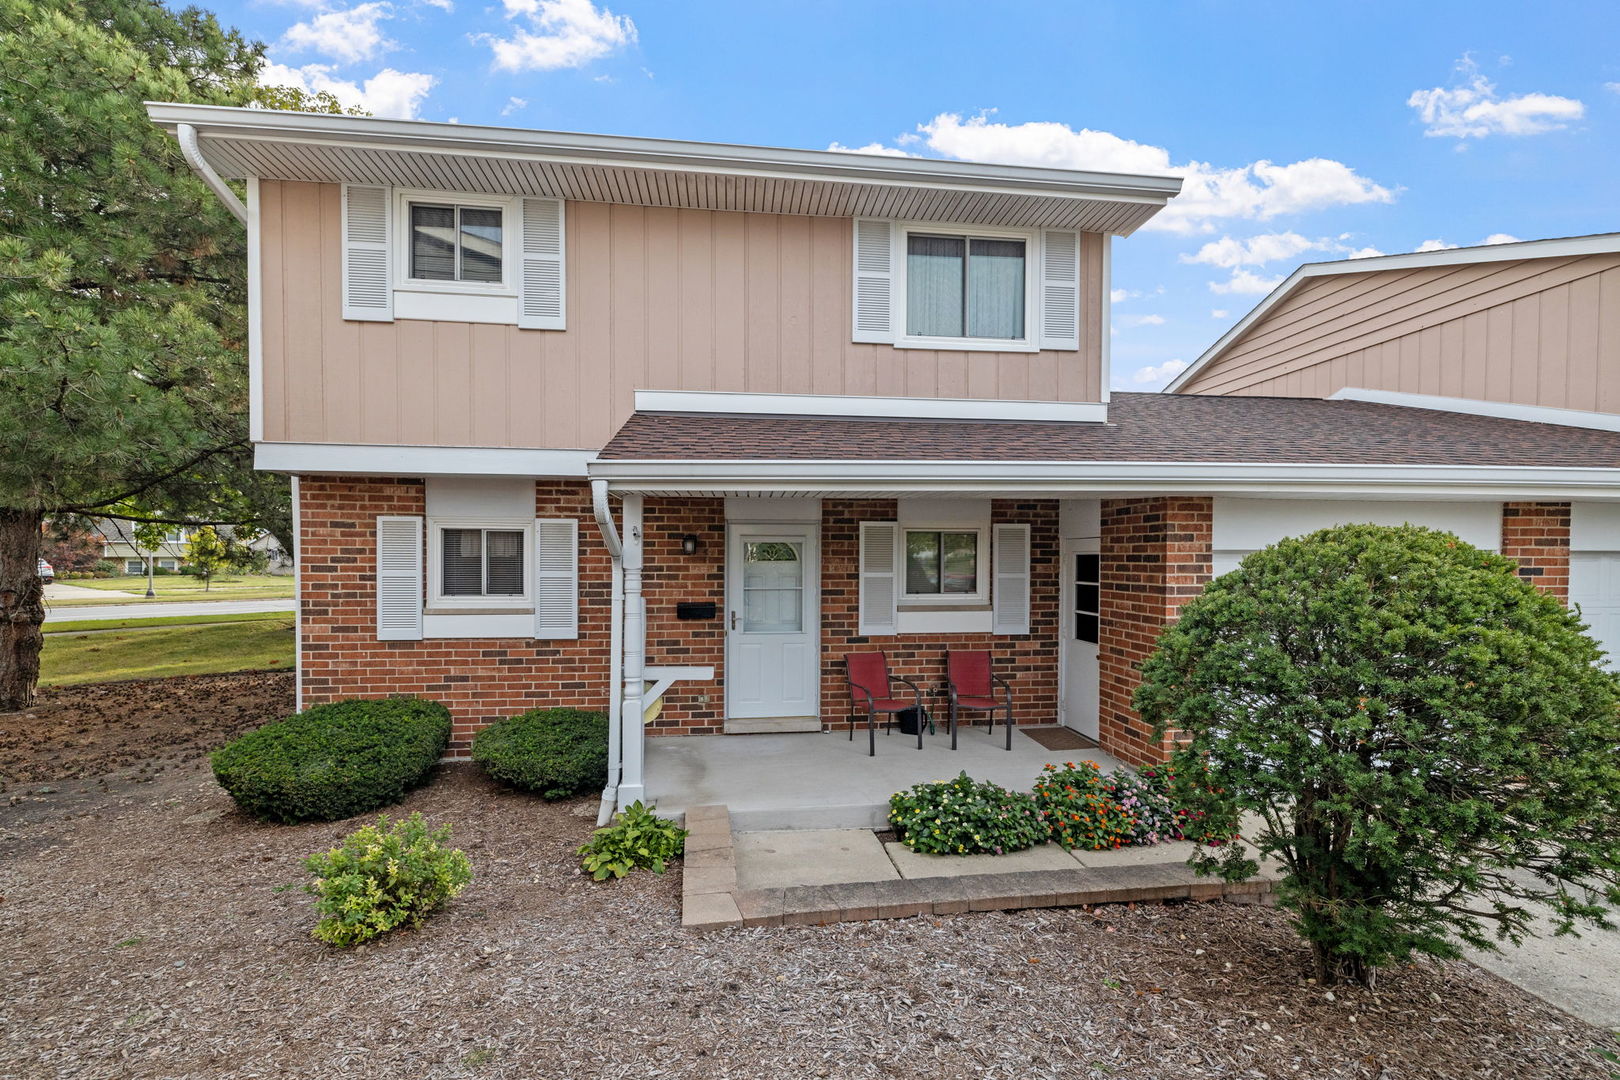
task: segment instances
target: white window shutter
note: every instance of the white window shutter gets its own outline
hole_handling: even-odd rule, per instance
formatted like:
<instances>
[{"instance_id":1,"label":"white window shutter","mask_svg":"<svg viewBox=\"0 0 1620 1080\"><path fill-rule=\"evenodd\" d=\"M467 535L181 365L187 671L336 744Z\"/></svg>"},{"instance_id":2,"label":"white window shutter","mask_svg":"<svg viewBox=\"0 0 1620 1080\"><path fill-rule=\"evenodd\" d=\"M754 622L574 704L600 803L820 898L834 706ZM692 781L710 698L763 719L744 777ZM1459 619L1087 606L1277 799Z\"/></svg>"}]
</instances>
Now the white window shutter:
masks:
<instances>
[{"instance_id":1,"label":"white window shutter","mask_svg":"<svg viewBox=\"0 0 1620 1080\"><path fill-rule=\"evenodd\" d=\"M890 522L861 522L859 537L859 560L858 633L865 636L885 636L897 633L898 555L898 524Z\"/></svg>"},{"instance_id":2,"label":"white window shutter","mask_svg":"<svg viewBox=\"0 0 1620 1080\"><path fill-rule=\"evenodd\" d=\"M999 635L1024 635L1030 633L1030 526L1026 524L998 524L993 527L993 555L994 573L992 631Z\"/></svg>"},{"instance_id":3,"label":"white window shutter","mask_svg":"<svg viewBox=\"0 0 1620 1080\"><path fill-rule=\"evenodd\" d=\"M1079 350L1080 322L1080 251L1079 234L1071 231L1044 231L1042 248L1042 300L1040 344L1043 349Z\"/></svg>"},{"instance_id":4,"label":"white window shutter","mask_svg":"<svg viewBox=\"0 0 1620 1080\"><path fill-rule=\"evenodd\" d=\"M558 519L537 519L535 523L535 579L534 586L535 608L535 637L539 639L577 639L579 635L578 600L578 521L572 518Z\"/></svg>"},{"instance_id":5,"label":"white window shutter","mask_svg":"<svg viewBox=\"0 0 1620 1080\"><path fill-rule=\"evenodd\" d=\"M565 329L566 301L565 265L565 213L563 200L548 198L524 198L522 204L519 328L557 330Z\"/></svg>"},{"instance_id":6,"label":"white window shutter","mask_svg":"<svg viewBox=\"0 0 1620 1080\"><path fill-rule=\"evenodd\" d=\"M423 636L423 578L424 566L423 543L423 519L418 516L378 516L377 521L376 567L377 635L378 640L421 640Z\"/></svg>"},{"instance_id":7,"label":"white window shutter","mask_svg":"<svg viewBox=\"0 0 1620 1080\"><path fill-rule=\"evenodd\" d=\"M894 289L895 275L893 241L894 225L890 220L858 218L854 220L854 291L852 340L859 342L892 343L896 338Z\"/></svg>"},{"instance_id":8,"label":"white window shutter","mask_svg":"<svg viewBox=\"0 0 1620 1080\"><path fill-rule=\"evenodd\" d=\"M342 189L341 210L342 254L342 317L348 320L393 321L389 244L390 192L386 187L345 184Z\"/></svg>"}]
</instances>

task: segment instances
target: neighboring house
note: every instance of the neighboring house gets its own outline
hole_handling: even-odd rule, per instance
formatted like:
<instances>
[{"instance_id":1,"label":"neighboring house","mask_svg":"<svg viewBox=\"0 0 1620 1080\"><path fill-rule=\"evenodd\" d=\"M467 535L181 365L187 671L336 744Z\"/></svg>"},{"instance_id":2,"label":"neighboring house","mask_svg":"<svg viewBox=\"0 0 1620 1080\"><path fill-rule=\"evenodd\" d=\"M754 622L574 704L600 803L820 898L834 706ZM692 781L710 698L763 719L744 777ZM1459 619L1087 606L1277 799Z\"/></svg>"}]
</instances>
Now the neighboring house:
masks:
<instances>
[{"instance_id":1,"label":"neighboring house","mask_svg":"<svg viewBox=\"0 0 1620 1080\"><path fill-rule=\"evenodd\" d=\"M621 803L645 794L644 735L817 730L846 720L845 654L882 648L899 672L937 694L948 648L991 649L1023 723L1065 723L1139 764L1163 755L1129 709L1139 663L1178 608L1238 552L1340 520L1429 521L1555 574L1571 505L1620 497L1620 433L1373 403L1109 393L1110 247L1149 220L1180 188L1177 179L194 106L149 106L249 229L252 428L259 467L293 474L300 583L299 705L358 695L425 694L451 706L456 753L489 721L540 705L600 706L623 718ZM219 176L246 180L244 208Z\"/></svg>"},{"instance_id":2,"label":"neighboring house","mask_svg":"<svg viewBox=\"0 0 1620 1080\"><path fill-rule=\"evenodd\" d=\"M95 526L103 539L103 558L117 563L121 572L130 575L146 575L148 558L157 569L176 571L186 562L187 546L196 530L186 527L176 527L167 534L155 552L144 549L136 542L133 523L111 519L102 519ZM291 560L271 534L265 531L248 544L251 549L264 552L268 560L267 568L270 573L290 573ZM218 526L222 534L230 534L231 526Z\"/></svg>"},{"instance_id":3,"label":"neighboring house","mask_svg":"<svg viewBox=\"0 0 1620 1080\"><path fill-rule=\"evenodd\" d=\"M1178 394L1303 397L1402 405L1451 413L1559 424L1547 438L1571 439L1570 429L1620 432L1620 232L1304 265L1294 272L1167 388ZM1620 505L1558 499L1508 523L1519 536L1541 531L1555 552L1522 568L1577 605L1611 655L1620 654Z\"/></svg>"},{"instance_id":4,"label":"neighboring house","mask_svg":"<svg viewBox=\"0 0 1620 1080\"><path fill-rule=\"evenodd\" d=\"M145 575L148 570L148 560L159 569L177 571L184 560L186 545L190 537L189 530L176 527L166 535L162 544L153 552L140 547L135 540L132 523L103 518L95 524L103 540L103 558L117 564L121 573L128 575Z\"/></svg>"}]
</instances>

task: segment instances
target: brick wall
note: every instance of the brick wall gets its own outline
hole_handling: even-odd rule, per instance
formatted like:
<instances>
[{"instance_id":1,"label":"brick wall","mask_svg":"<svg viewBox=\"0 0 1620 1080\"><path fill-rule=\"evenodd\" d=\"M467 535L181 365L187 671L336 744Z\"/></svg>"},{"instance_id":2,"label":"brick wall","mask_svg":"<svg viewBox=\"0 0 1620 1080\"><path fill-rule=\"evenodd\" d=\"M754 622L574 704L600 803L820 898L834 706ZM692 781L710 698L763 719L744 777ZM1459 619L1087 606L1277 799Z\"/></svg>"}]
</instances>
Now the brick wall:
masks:
<instances>
[{"instance_id":1,"label":"brick wall","mask_svg":"<svg viewBox=\"0 0 1620 1080\"><path fill-rule=\"evenodd\" d=\"M1527 581L1567 602L1569 595L1571 504L1567 502L1507 502L1502 506L1502 554L1518 563L1518 573Z\"/></svg>"},{"instance_id":2,"label":"brick wall","mask_svg":"<svg viewBox=\"0 0 1620 1080\"><path fill-rule=\"evenodd\" d=\"M722 498L647 498L643 512L644 562L643 587L648 618L647 661L648 665L713 665L717 679L712 683L678 682L665 694L660 715L647 726L647 735L704 734L721 733L724 718L725 586L725 522ZM676 606L681 601L715 602L718 616L713 620L681 621L676 618ZM700 551L690 557L681 552L681 541L685 535L697 535Z\"/></svg>"},{"instance_id":3,"label":"brick wall","mask_svg":"<svg viewBox=\"0 0 1620 1080\"><path fill-rule=\"evenodd\" d=\"M344 698L412 694L443 702L453 713L452 754L464 753L474 733L493 721L531 708L561 705L604 709L608 700L611 568L592 513L588 484L575 481L540 482L536 488L536 517L575 517L580 523L580 638L568 642L513 638L377 641L375 627L375 517L388 514L425 515L425 486L420 480L303 477L300 484L300 598L303 614L302 669L305 707ZM724 659L721 621L681 622L674 617L678 600L723 600L724 521L721 500L648 500L644 512L649 663L714 664L718 677ZM667 695L653 734L719 732L724 699L718 684L677 684ZM690 532L700 537L701 551L691 558L681 553L680 538Z\"/></svg>"},{"instance_id":4,"label":"brick wall","mask_svg":"<svg viewBox=\"0 0 1620 1080\"><path fill-rule=\"evenodd\" d=\"M1159 633L1174 620L1182 604L1200 593L1212 576L1212 499L1173 496L1141 499L1104 500L1101 505L1101 617L1099 651L1100 742L1105 750L1137 766L1164 759L1168 740L1155 742L1129 703L1140 681L1139 666L1153 651Z\"/></svg>"},{"instance_id":5,"label":"brick wall","mask_svg":"<svg viewBox=\"0 0 1620 1080\"><path fill-rule=\"evenodd\" d=\"M1050 724L1058 717L1059 543L1057 502L1049 500L1029 501L997 500L992 505L992 522L1031 524L1031 634L1020 636L981 634L911 634L865 637L858 634L858 538L860 521L897 520L896 502L891 500L825 500L822 509L822 721L838 729L846 725L851 709L844 659L847 653L870 650L886 652L893 673L912 679L925 691L925 702L941 723L946 717L945 656L947 649L988 649L994 656L996 673L1008 679L1013 693L1015 719L1022 724ZM983 713L963 714L966 722L983 719Z\"/></svg>"}]
</instances>

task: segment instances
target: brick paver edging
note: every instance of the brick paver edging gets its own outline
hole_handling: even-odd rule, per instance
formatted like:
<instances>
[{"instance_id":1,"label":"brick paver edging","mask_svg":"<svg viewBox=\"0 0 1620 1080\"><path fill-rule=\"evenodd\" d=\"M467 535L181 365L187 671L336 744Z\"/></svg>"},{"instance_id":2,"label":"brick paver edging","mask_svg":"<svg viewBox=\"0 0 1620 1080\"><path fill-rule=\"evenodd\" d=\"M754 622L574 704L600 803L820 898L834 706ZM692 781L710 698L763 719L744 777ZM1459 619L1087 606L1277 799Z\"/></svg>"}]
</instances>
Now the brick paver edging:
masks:
<instances>
[{"instance_id":1,"label":"brick paver edging","mask_svg":"<svg viewBox=\"0 0 1620 1080\"><path fill-rule=\"evenodd\" d=\"M689 809L685 819L689 832L684 863L682 925L688 929L709 930L740 926L820 925L838 922L911 917L920 915L1116 903L1222 899L1236 903L1272 904L1273 879L1260 876L1237 884L1199 876L1181 862L1017 872L753 890L738 890L728 811L723 805Z\"/></svg>"}]
</instances>

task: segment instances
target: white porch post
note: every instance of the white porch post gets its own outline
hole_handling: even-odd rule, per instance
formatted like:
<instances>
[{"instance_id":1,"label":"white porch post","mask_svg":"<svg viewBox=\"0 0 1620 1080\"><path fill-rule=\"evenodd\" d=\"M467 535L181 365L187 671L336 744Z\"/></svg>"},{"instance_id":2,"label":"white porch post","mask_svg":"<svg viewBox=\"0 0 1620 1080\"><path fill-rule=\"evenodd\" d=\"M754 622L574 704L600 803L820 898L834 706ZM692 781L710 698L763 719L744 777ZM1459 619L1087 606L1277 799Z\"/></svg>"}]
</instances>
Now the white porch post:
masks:
<instances>
[{"instance_id":1,"label":"white porch post","mask_svg":"<svg viewBox=\"0 0 1620 1080\"><path fill-rule=\"evenodd\" d=\"M617 804L621 807L645 798L644 761L645 717L644 713L646 618L643 590L643 558L642 495L629 494L623 497L623 691L621 706L622 768Z\"/></svg>"}]
</instances>

